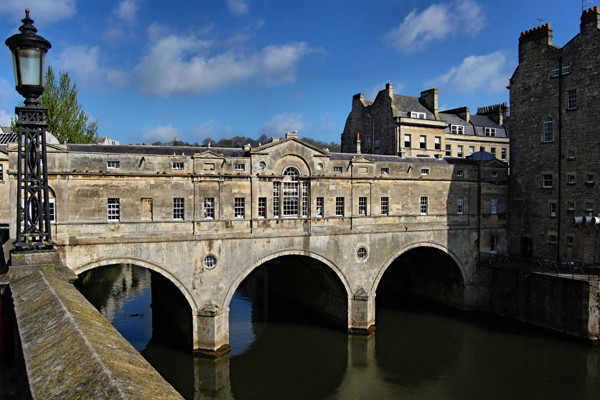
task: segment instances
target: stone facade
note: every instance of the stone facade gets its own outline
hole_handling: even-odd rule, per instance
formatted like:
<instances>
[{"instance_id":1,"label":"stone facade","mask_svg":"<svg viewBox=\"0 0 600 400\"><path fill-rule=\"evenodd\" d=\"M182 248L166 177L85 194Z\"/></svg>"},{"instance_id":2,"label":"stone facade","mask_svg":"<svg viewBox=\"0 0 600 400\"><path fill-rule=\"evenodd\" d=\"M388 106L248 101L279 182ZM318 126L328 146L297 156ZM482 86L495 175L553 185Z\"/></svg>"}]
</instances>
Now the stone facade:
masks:
<instances>
[{"instance_id":1,"label":"stone facade","mask_svg":"<svg viewBox=\"0 0 600 400\"><path fill-rule=\"evenodd\" d=\"M355 95L352 102L352 109L347 119L342 138L341 148L343 152L352 153L399 155L407 157L466 157L478 151L487 151L506 162L509 158L509 140L506 125L508 114L508 107L504 104L480 108L476 115L471 115L468 107L444 111L438 111L438 93L436 88L422 92L420 98L394 94L392 84L388 83L385 90L380 91L374 101L365 100L362 93Z\"/></svg>"},{"instance_id":2,"label":"stone facade","mask_svg":"<svg viewBox=\"0 0 600 400\"><path fill-rule=\"evenodd\" d=\"M510 250L516 255L564 261L597 263L600 254L598 230L600 187L596 182L600 177L598 158L600 147L597 130L600 125L600 105L597 100L600 89L600 10L596 7L582 12L580 32L563 47L554 46L552 29L549 23L521 33L519 41L519 64L510 81L511 123L511 224Z\"/></svg>"},{"instance_id":3,"label":"stone facade","mask_svg":"<svg viewBox=\"0 0 600 400\"><path fill-rule=\"evenodd\" d=\"M400 256L411 249L428 248L440 250L454 267L460 280L460 293L449 292L443 301L461 309L482 308L486 290L479 279L476 268L480 253L506 253L507 165L486 153L476 153L471 159L451 158L444 159L334 153L312 147L290 134L283 139L252 149L135 146L51 145L48 150L49 187L53 200L52 234L63 263L77 273L103 265L129 262L158 272L177 286L190 305L193 316L194 348L217 354L228 347L228 307L234 292L248 275L266 262L282 256L301 256L310 258L331 271L339 281L348 303L347 325L350 331L369 331L375 323L375 296L379 282L388 267ZM16 146L8 146L11 166L16 162ZM9 172L11 183L15 182L14 167ZM15 185L11 184L11 197L14 198ZM16 214L11 210L11 222Z\"/></svg>"}]
</instances>

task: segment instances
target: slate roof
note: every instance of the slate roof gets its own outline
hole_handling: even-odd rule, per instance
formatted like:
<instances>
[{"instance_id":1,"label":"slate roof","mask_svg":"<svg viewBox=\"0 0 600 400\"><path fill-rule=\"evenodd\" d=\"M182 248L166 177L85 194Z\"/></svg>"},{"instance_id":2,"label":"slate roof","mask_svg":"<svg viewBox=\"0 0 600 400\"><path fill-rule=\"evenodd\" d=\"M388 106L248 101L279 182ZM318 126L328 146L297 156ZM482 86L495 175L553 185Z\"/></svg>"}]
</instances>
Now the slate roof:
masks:
<instances>
[{"instance_id":1,"label":"slate roof","mask_svg":"<svg viewBox=\"0 0 600 400\"><path fill-rule=\"evenodd\" d=\"M498 124L493 120L487 116L481 115L471 115L471 122L475 125L476 129L476 136L485 136L485 132L484 127L496 128L496 133L495 137L501 137L505 138L509 136L507 136L506 131L504 127Z\"/></svg>"},{"instance_id":2,"label":"slate roof","mask_svg":"<svg viewBox=\"0 0 600 400\"><path fill-rule=\"evenodd\" d=\"M17 134L11 132L9 133L0 133L0 144L6 144L10 143L17 142L18 139Z\"/></svg>"},{"instance_id":3,"label":"slate roof","mask_svg":"<svg viewBox=\"0 0 600 400\"><path fill-rule=\"evenodd\" d=\"M403 95L394 94L392 106L393 112L394 117L410 117L410 111L422 112L426 114L426 119L431 120L436 120L432 112L420 102L418 97L407 96Z\"/></svg>"},{"instance_id":4,"label":"slate roof","mask_svg":"<svg viewBox=\"0 0 600 400\"><path fill-rule=\"evenodd\" d=\"M241 149L235 148L229 148L209 147L203 146L199 147L191 146L159 146L137 145L105 145L83 144L67 144L68 151L95 153L131 154L174 155L187 155L189 156L209 150L215 153L222 154L226 157L242 157L246 156L245 152Z\"/></svg>"},{"instance_id":5,"label":"slate roof","mask_svg":"<svg viewBox=\"0 0 600 400\"><path fill-rule=\"evenodd\" d=\"M468 122L455 114L449 113L438 113L441 120L448 123L445 133L451 133L450 125L460 125L464 126L464 135L469 135L474 136L475 132L472 125Z\"/></svg>"}]
</instances>

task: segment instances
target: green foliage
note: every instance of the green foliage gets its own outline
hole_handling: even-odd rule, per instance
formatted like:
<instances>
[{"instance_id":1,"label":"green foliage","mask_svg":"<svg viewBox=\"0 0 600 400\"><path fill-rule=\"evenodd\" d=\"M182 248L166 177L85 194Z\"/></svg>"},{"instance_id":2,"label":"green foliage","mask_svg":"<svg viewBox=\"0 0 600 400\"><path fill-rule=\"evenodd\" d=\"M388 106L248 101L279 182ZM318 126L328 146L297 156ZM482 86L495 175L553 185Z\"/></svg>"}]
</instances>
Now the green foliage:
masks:
<instances>
[{"instance_id":1,"label":"green foliage","mask_svg":"<svg viewBox=\"0 0 600 400\"><path fill-rule=\"evenodd\" d=\"M97 130L97 120L88 122L89 117L83 110L82 106L78 102L76 85L71 83L70 77L67 72L60 71L58 82L51 67L47 68L46 81L44 93L40 97L41 106L48 109L47 121L48 123L48 131L54 135L60 143L93 143Z\"/></svg>"}]
</instances>

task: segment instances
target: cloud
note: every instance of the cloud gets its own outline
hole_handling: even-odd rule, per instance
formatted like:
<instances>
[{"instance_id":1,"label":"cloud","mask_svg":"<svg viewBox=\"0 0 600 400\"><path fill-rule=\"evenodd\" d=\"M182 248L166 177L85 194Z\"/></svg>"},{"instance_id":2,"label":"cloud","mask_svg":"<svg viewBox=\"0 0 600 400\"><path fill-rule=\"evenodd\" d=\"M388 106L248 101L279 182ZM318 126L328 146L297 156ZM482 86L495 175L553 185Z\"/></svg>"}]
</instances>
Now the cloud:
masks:
<instances>
[{"instance_id":1,"label":"cloud","mask_svg":"<svg viewBox=\"0 0 600 400\"><path fill-rule=\"evenodd\" d=\"M230 11L231 12L235 15L244 15L248 13L248 6L246 0L227 0L227 5Z\"/></svg>"},{"instance_id":2,"label":"cloud","mask_svg":"<svg viewBox=\"0 0 600 400\"><path fill-rule=\"evenodd\" d=\"M136 14L138 9L138 5L136 0L124 0L119 3L115 9L115 13L119 20L123 22L132 22L136 20Z\"/></svg>"},{"instance_id":3,"label":"cloud","mask_svg":"<svg viewBox=\"0 0 600 400\"><path fill-rule=\"evenodd\" d=\"M148 52L135 69L139 82L141 92L155 96L188 95L198 94L239 84L274 85L295 81L295 66L302 57L312 51L306 43L299 43L268 46L258 51L249 54L239 49L229 49L219 52L214 51L215 43L192 36L167 35L150 44Z\"/></svg>"},{"instance_id":4,"label":"cloud","mask_svg":"<svg viewBox=\"0 0 600 400\"><path fill-rule=\"evenodd\" d=\"M399 26L385 35L384 39L392 47L399 51L408 53L421 51L425 49L429 42L436 40L442 40L450 35L459 33L469 35L476 35L484 26L484 15L480 6L472 0L457 0L456 2L448 3L433 4L419 14L416 9L410 12Z\"/></svg>"},{"instance_id":5,"label":"cloud","mask_svg":"<svg viewBox=\"0 0 600 400\"><path fill-rule=\"evenodd\" d=\"M476 90L482 89L487 92L496 92L503 91L508 83L510 75L506 70L506 56L501 52L495 52L487 55L477 56L473 55L466 57L460 65L452 68L446 73L424 83L426 87L444 87L459 92L473 92Z\"/></svg>"},{"instance_id":6,"label":"cloud","mask_svg":"<svg viewBox=\"0 0 600 400\"><path fill-rule=\"evenodd\" d=\"M29 8L31 11L30 17L35 20L42 19L44 23L51 23L63 20L68 19L74 15L76 11L76 0L29 0L25 2L22 0L4 0L0 9L0 14L4 14L14 18L16 23L25 17L25 8Z\"/></svg>"},{"instance_id":7,"label":"cloud","mask_svg":"<svg viewBox=\"0 0 600 400\"><path fill-rule=\"evenodd\" d=\"M261 130L261 134L264 134L268 136L281 137L287 132L297 131L302 134L311 124L303 120L302 114L298 113L279 113L274 115L271 119L264 124Z\"/></svg>"},{"instance_id":8,"label":"cloud","mask_svg":"<svg viewBox=\"0 0 600 400\"><path fill-rule=\"evenodd\" d=\"M144 141L145 142L150 143L158 141L165 142L172 141L174 137L180 135L180 131L176 128L170 124L165 126L160 126L152 128L148 128L141 132L141 135Z\"/></svg>"},{"instance_id":9,"label":"cloud","mask_svg":"<svg viewBox=\"0 0 600 400\"><path fill-rule=\"evenodd\" d=\"M122 87L128 84L128 73L100 65L101 55L99 46L93 46L81 45L77 46L65 47L63 51L56 57L56 65L58 69L66 71L78 86L83 85L97 87L102 87L107 83L113 86Z\"/></svg>"}]
</instances>

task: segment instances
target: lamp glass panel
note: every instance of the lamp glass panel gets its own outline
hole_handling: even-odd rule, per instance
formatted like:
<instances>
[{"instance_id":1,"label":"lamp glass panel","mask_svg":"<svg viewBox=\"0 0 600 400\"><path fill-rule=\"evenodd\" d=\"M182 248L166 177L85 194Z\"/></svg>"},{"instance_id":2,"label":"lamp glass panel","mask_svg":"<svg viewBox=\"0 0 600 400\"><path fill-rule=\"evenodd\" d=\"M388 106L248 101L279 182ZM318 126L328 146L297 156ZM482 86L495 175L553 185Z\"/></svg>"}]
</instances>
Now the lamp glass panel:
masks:
<instances>
[{"instance_id":1,"label":"lamp glass panel","mask_svg":"<svg viewBox=\"0 0 600 400\"><path fill-rule=\"evenodd\" d=\"M37 49L19 49L18 52L19 61L21 72L21 85L29 85L40 86L42 85L41 76L41 69L43 64L41 50Z\"/></svg>"}]
</instances>

